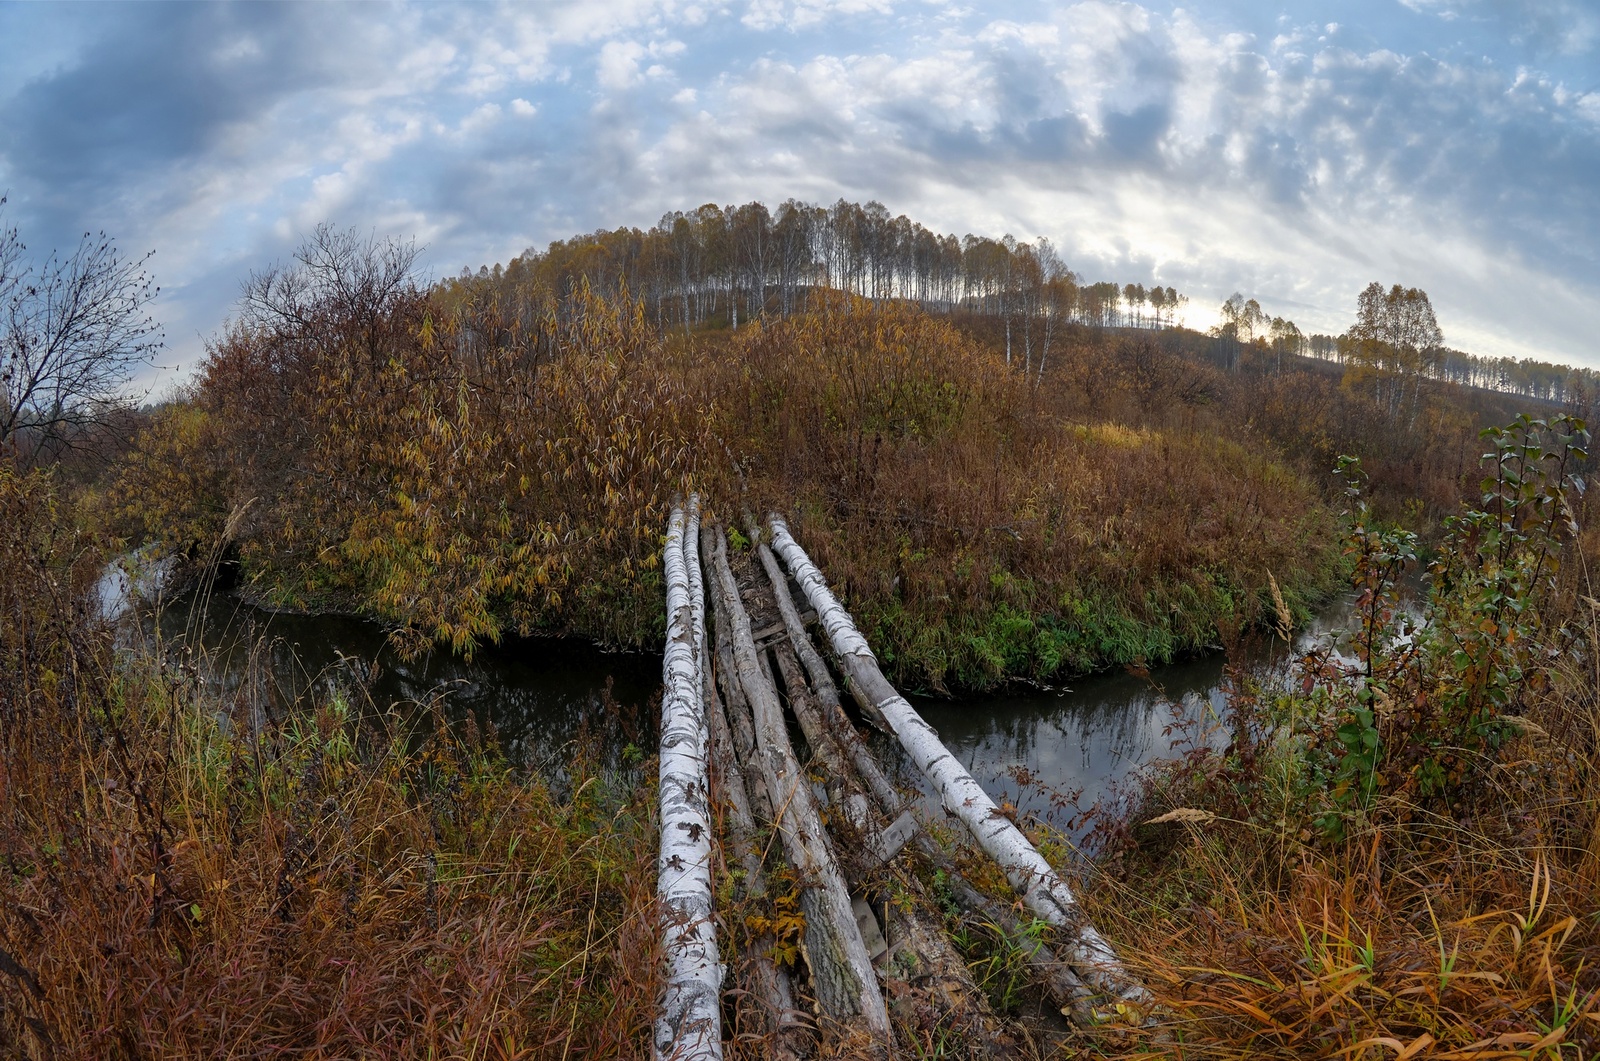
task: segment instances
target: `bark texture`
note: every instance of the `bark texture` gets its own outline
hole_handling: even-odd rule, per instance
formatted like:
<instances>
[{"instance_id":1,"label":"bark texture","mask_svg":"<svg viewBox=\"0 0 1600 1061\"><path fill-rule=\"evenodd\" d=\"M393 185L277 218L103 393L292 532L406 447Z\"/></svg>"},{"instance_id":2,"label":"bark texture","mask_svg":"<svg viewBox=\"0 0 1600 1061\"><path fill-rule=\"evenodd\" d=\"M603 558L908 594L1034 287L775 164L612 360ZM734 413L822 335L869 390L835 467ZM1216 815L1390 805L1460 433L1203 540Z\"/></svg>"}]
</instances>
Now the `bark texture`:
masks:
<instances>
[{"instance_id":1,"label":"bark texture","mask_svg":"<svg viewBox=\"0 0 1600 1061\"><path fill-rule=\"evenodd\" d=\"M769 892L761 854L756 845L756 825L752 812L746 779L734 748L731 731L717 689L708 646L702 638L700 649L703 688L708 726L711 797L724 811L722 832L726 854L743 872L740 892L745 899L762 900ZM750 939L741 957L737 979L745 989L736 999L737 1033L760 1035L770 1046L775 1061L792 1061L808 1054L810 1032L798 1010L789 971L775 963L769 953L773 938L768 934ZM707 528L699 535L704 554L710 554L712 532Z\"/></svg>"},{"instance_id":2,"label":"bark texture","mask_svg":"<svg viewBox=\"0 0 1600 1061\"><path fill-rule=\"evenodd\" d=\"M1108 943L1097 932L1065 883L1010 819L1003 815L988 794L940 741L935 731L886 680L872 651L780 516L769 516L774 548L812 605L849 681L850 691L865 711L876 711L935 790L947 812L961 821L980 847L996 861L1034 915L1056 927L1062 939L1065 958L1079 978L1103 997L1139 1004L1148 1000L1148 992L1128 974Z\"/></svg>"},{"instance_id":3,"label":"bark texture","mask_svg":"<svg viewBox=\"0 0 1600 1061\"><path fill-rule=\"evenodd\" d=\"M685 516L682 507L674 507L670 518L664 562L667 585L667 640L663 658L663 695L659 782L661 841L658 875L663 951L668 965L662 1010L653 1030L654 1056L660 1059L720 1059L722 1055L720 1004L722 973L717 944L711 878L711 825L709 813L705 725L692 590L697 581L698 550L685 542ZM691 498L690 509L697 512L697 498Z\"/></svg>"},{"instance_id":4,"label":"bark texture","mask_svg":"<svg viewBox=\"0 0 1600 1061\"><path fill-rule=\"evenodd\" d=\"M862 1035L884 1052L891 1048L892 1035L887 1011L862 934L856 923L850 895L841 876L807 778L801 771L790 744L777 695L761 664L721 535L717 535L714 554L718 626L727 621L738 678L752 712L757 743L757 759L774 811L773 824L802 885L801 907L806 919L803 940L805 957L818 1003L847 1039Z\"/></svg>"},{"instance_id":5,"label":"bark texture","mask_svg":"<svg viewBox=\"0 0 1600 1061\"><path fill-rule=\"evenodd\" d=\"M868 904L883 923L889 951L877 959L891 1007L902 1027L915 1036L915 1029L943 1026L955 1033L962 1055L976 1060L1014 1055L1016 1044L1000 1025L986 997L942 927L942 919L917 876L890 867L901 844L912 836L937 851L907 812L886 831L882 830L902 801L842 709L835 683L806 633L777 560L765 543L756 549L788 636L772 645L789 703L822 770L830 802L843 812L831 821L837 840L841 826L852 857L844 859L846 876L860 895L897 891L910 900Z\"/></svg>"}]
</instances>

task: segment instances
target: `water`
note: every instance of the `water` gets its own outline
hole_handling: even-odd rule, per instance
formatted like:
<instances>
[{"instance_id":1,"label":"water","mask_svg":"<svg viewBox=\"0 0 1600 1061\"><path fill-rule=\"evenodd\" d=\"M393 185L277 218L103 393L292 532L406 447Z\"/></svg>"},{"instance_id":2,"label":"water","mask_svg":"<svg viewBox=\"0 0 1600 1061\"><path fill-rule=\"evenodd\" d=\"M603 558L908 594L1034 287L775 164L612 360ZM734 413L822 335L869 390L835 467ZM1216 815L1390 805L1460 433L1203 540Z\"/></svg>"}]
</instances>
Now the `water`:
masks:
<instances>
[{"instance_id":1,"label":"water","mask_svg":"<svg viewBox=\"0 0 1600 1061\"><path fill-rule=\"evenodd\" d=\"M364 689L378 708L398 705L403 716L424 719L435 706L460 727L470 718L480 730L493 729L513 762L558 777L582 740L605 766L617 766L655 749L653 704L660 691L660 656L652 653L609 653L575 640L513 638L479 651L470 664L440 651L409 662L392 652L379 625L351 616L273 613L219 593L203 608L194 597L180 599L160 612L159 632L171 651L198 650L225 694L233 720L250 725L261 712L288 712L337 687ZM1113 794L1116 785L1145 763L1170 754L1178 718L1220 717L1224 660L1216 654L1159 667L1142 676L1122 672L1078 678L1064 691L994 695L957 701L916 699L916 706L962 763L995 796L1072 833L1074 814ZM1336 600L1296 642L1297 653L1323 643L1350 624L1351 601ZM885 741L881 750L897 756L898 749Z\"/></svg>"},{"instance_id":2,"label":"water","mask_svg":"<svg viewBox=\"0 0 1600 1061\"><path fill-rule=\"evenodd\" d=\"M293 711L341 689L381 710L393 706L413 725L427 724L436 709L461 731L469 721L481 732L493 731L513 763L558 777L581 741L608 768L636 758L629 744L652 755L656 740L651 711L662 680L660 657L648 654L607 652L589 643L557 638L506 638L500 645L482 647L469 663L446 652L433 652L411 661L394 652L379 624L353 616L282 613L251 606L226 593L203 599L191 595L171 603L149 624L171 653L196 655L209 679L220 686L234 724L254 725L262 715Z\"/></svg>"},{"instance_id":3,"label":"water","mask_svg":"<svg viewBox=\"0 0 1600 1061\"><path fill-rule=\"evenodd\" d=\"M164 588L177 568L177 557L158 557L153 549L148 546L119 557L104 568L94 590L94 599L99 618L108 623L116 624L133 613L139 603L158 601Z\"/></svg>"},{"instance_id":4,"label":"water","mask_svg":"<svg viewBox=\"0 0 1600 1061\"><path fill-rule=\"evenodd\" d=\"M1174 743L1227 740L1219 725L1225 709L1223 654L1215 653L1155 668L1144 674L1118 672L1086 676L1072 681L1068 690L992 696L958 701L913 698L914 706L939 733L947 747L997 801L1010 801L1022 815L1033 816L1075 837L1083 835L1077 819L1080 813L1113 800L1140 766L1174 754ZM1332 601L1295 639L1292 653L1263 644L1248 655L1281 671L1292 660L1315 648L1330 647L1352 628L1354 597L1346 594ZM937 805L924 782L902 767L901 779L920 788L930 808Z\"/></svg>"}]
</instances>

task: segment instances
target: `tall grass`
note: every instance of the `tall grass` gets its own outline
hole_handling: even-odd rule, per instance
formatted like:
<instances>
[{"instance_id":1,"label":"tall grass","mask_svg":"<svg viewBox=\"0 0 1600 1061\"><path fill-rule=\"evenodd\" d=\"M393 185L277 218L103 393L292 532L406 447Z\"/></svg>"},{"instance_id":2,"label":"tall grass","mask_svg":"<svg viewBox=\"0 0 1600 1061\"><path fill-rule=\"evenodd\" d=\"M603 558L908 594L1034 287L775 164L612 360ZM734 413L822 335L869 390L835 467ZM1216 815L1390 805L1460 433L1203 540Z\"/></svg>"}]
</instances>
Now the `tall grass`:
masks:
<instances>
[{"instance_id":1,"label":"tall grass","mask_svg":"<svg viewBox=\"0 0 1600 1061\"><path fill-rule=\"evenodd\" d=\"M1358 495L1350 535L1363 618L1351 662L1317 652L1288 676L1234 673L1225 739L1193 740L1186 754L1147 779L1126 813L1107 818L1100 833L1102 879L1088 892L1097 917L1145 974L1156 996L1155 1022L1121 1056L1585 1057L1600 1047L1600 715L1595 694L1600 622L1587 576L1584 538L1572 521L1581 506L1574 466L1585 460L1582 424L1522 422L1485 434L1490 454L1479 500L1449 526L1435 561L1420 628L1411 629L1394 606L1393 583L1410 548L1406 535L1377 527Z\"/></svg>"},{"instance_id":2,"label":"tall grass","mask_svg":"<svg viewBox=\"0 0 1600 1061\"><path fill-rule=\"evenodd\" d=\"M440 727L418 740L400 723L335 696L278 721L251 726L251 712L216 695L199 670L138 651L118 650L85 606L99 555L65 529L48 477L0 473L0 699L0 1054L36 1058L328 1056L499 1058L632 1056L642 1048L654 1012L653 803L647 791L616 791L578 765L570 796L559 800L542 784L516 777L495 751Z\"/></svg>"}]
</instances>

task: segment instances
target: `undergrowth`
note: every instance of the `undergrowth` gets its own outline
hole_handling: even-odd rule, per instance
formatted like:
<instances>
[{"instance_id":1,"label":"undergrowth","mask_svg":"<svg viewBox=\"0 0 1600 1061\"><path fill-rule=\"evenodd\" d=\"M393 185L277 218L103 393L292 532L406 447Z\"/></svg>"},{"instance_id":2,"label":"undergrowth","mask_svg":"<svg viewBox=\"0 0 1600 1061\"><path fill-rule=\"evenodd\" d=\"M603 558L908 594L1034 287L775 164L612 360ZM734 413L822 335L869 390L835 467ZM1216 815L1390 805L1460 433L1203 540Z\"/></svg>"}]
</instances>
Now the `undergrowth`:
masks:
<instances>
[{"instance_id":1,"label":"undergrowth","mask_svg":"<svg viewBox=\"0 0 1600 1061\"><path fill-rule=\"evenodd\" d=\"M1347 463L1359 622L1347 656L1319 650L1287 673L1233 673L1227 717L1190 732L1184 755L1148 777L1126 812L1106 816L1095 839L1102 854L1089 899L1102 929L1118 940L1155 995L1153 1026L1118 1049L1118 1056L1229 1057L1586 1057L1600 1048L1600 708L1596 698L1600 610L1589 587L1580 527L1587 436L1581 422L1523 420L1486 433L1485 476L1477 500L1447 524L1419 617L1399 608L1396 584L1416 552L1409 535L1378 523L1366 507L1360 470Z\"/></svg>"},{"instance_id":2,"label":"undergrowth","mask_svg":"<svg viewBox=\"0 0 1600 1061\"><path fill-rule=\"evenodd\" d=\"M1159 663L1220 640L1219 630L1259 623L1269 612L1267 570L1302 616L1334 578L1333 520L1312 486L1251 435L1168 415L1148 399L1120 419L1084 401L1078 381L1103 377L1120 355L1104 348L1063 350L1061 375L1041 384L947 321L904 305L817 296L815 312L724 333L659 336L633 302L456 284L446 294L402 286L367 292L342 281L374 249L340 243L332 259L308 257L286 309L264 294L244 304L240 323L213 344L192 389L162 411L139 437L106 504L124 534L203 557L224 541L240 560L249 592L282 607L356 609L390 623L414 650L441 642L464 654L509 632L571 632L606 642L653 647L663 634L657 555L669 500L692 484L733 511L783 511L840 589L894 676L915 689L977 688L1134 662ZM1130 374L1119 389L1150 384Z\"/></svg>"},{"instance_id":3,"label":"undergrowth","mask_svg":"<svg viewBox=\"0 0 1600 1061\"><path fill-rule=\"evenodd\" d=\"M442 725L420 734L382 711L356 710L360 690L333 695L277 721L263 721L204 682L198 670L115 644L89 609L101 554L63 523L49 476L0 469L0 787L0 1054L30 1058L337 1057L611 1057L637 1054L654 1014L653 801L649 790L618 791L577 763L567 797L514 774L495 750Z\"/></svg>"}]
</instances>

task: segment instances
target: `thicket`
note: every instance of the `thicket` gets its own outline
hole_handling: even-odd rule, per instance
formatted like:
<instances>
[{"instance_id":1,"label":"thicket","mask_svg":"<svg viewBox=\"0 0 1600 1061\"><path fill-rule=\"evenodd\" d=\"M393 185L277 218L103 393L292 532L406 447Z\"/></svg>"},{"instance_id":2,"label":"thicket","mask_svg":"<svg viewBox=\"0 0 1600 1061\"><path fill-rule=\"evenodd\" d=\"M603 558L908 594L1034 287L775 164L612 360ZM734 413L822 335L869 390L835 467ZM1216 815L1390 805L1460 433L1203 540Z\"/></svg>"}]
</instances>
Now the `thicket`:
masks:
<instances>
[{"instance_id":1,"label":"thicket","mask_svg":"<svg viewBox=\"0 0 1600 1061\"><path fill-rule=\"evenodd\" d=\"M781 510L814 547L898 677L916 687L977 686L1125 662L1158 662L1218 640L1218 627L1250 626L1267 613L1269 570L1298 611L1331 583L1333 522L1312 489L1255 438L1149 414L1137 425L1101 408L1106 385L1159 388L1089 342L1060 350L1058 370L1044 382L1008 368L1000 352L915 307L836 296L791 319L684 337L655 333L638 304L580 291L566 298L489 282L424 291L407 280L408 249L321 230L294 266L255 278L237 323L213 347L190 393L164 410L137 443L115 497L128 532L208 553L217 540L231 541L256 592L283 606L358 608L394 624L415 647L440 641L464 652L507 631L559 630L624 644L655 645L662 625L657 557L666 504L693 483L731 514ZM1167 396L1134 395L1153 414Z\"/></svg>"},{"instance_id":2,"label":"thicket","mask_svg":"<svg viewBox=\"0 0 1600 1061\"><path fill-rule=\"evenodd\" d=\"M732 344L717 385L723 435L739 457L749 499L787 512L884 661L913 684L982 686L1009 675L1042 677L1117 663L1164 661L1218 639L1218 628L1248 626L1270 609L1267 572L1274 571L1300 611L1331 581L1331 522L1312 488L1257 446L1153 417L1141 424L1102 408L1076 384L1084 377L1115 380L1115 356L1086 345L1062 351L1062 375L1045 388L1005 366L997 351L969 341L943 321L905 308L874 310L857 303L752 330Z\"/></svg>"},{"instance_id":3,"label":"thicket","mask_svg":"<svg viewBox=\"0 0 1600 1061\"><path fill-rule=\"evenodd\" d=\"M1416 536L1373 519L1358 463L1345 462L1349 495L1347 550L1354 561L1358 621L1342 656L1320 649L1286 672L1235 671L1227 715L1191 731L1187 753L1149 778L1132 804L1107 818L1100 835L1102 886L1088 892L1113 935L1125 940L1157 997L1171 1056L1583 1057L1600 1047L1600 791L1600 703L1600 620L1587 565L1596 557L1594 533L1580 530L1588 439L1581 420L1523 418L1487 432L1478 495L1445 524L1419 615L1401 606L1399 582L1418 562Z\"/></svg>"},{"instance_id":4,"label":"thicket","mask_svg":"<svg viewBox=\"0 0 1600 1061\"><path fill-rule=\"evenodd\" d=\"M1114 396L1119 390L1138 397L1137 407L1110 405L1119 418L1155 416L1248 435L1271 447L1338 507L1341 481L1332 473L1341 455L1359 456L1369 476L1368 499L1382 519L1406 524L1431 543L1441 521L1476 493L1482 428L1507 424L1521 414L1592 416L1594 406L1577 396L1559 404L1417 376L1400 383L1412 397L1400 416L1378 400L1370 371L1353 372L1330 362L1285 353L1264 342L1245 343L1174 328L1138 341L1120 340L1100 359L1109 365L1103 379L1085 378L1079 387Z\"/></svg>"},{"instance_id":5,"label":"thicket","mask_svg":"<svg viewBox=\"0 0 1600 1061\"><path fill-rule=\"evenodd\" d=\"M92 592L104 555L99 543L76 532L50 475L0 467L0 765L0 1055L31 1058L330 1056L617 1057L635 1054L654 1017L653 795L586 772L580 756L566 796L514 775L493 748L441 726L421 731L350 689L264 723L258 705L222 697L192 665L115 645Z\"/></svg>"}]
</instances>

